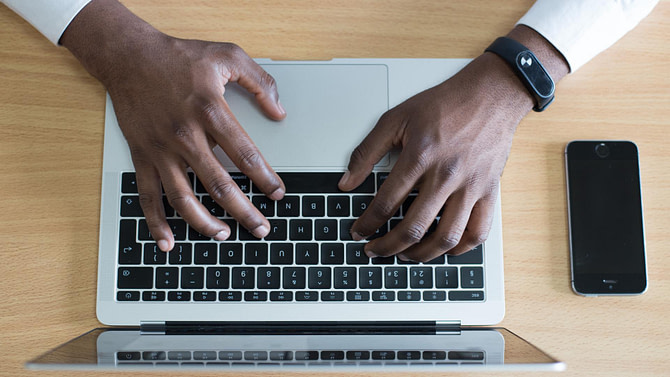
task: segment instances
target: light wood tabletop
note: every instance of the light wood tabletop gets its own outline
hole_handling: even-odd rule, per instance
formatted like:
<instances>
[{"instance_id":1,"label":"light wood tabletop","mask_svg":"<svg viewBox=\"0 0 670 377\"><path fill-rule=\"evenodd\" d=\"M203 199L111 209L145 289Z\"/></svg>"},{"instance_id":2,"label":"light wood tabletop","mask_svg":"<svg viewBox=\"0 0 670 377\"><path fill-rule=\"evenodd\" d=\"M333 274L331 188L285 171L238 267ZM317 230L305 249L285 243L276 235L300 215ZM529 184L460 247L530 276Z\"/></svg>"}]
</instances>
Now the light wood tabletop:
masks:
<instances>
[{"instance_id":1,"label":"light wood tabletop","mask_svg":"<svg viewBox=\"0 0 670 377\"><path fill-rule=\"evenodd\" d=\"M502 324L567 364L566 376L667 376L670 350L670 257L670 214L670 1L664 0L641 24L609 49L557 84L557 99L544 113L531 113L520 123L502 179L506 314ZM0 295L0 376L35 375L22 366L27 360L98 325L95 313L96 278L105 91L64 48L57 48L9 9L0 5ZM495 37L506 34L531 5L533 0L448 2L407 0L249 1L125 0L125 5L162 31L178 37L237 42L253 57L310 60L336 58L471 58L479 55ZM571 292L563 151L567 142L574 139L626 139L636 141L640 152L650 287L644 295L632 297L584 298Z\"/></svg>"}]
</instances>

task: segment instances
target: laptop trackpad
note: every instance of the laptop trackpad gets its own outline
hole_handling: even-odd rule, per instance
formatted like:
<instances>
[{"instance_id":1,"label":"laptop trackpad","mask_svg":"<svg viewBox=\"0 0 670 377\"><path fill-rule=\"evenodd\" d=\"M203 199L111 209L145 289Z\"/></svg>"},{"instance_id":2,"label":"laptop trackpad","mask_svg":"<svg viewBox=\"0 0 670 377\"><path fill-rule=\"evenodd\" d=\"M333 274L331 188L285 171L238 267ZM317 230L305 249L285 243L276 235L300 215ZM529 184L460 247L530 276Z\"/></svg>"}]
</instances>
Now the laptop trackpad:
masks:
<instances>
[{"instance_id":1,"label":"laptop trackpad","mask_svg":"<svg viewBox=\"0 0 670 377\"><path fill-rule=\"evenodd\" d=\"M339 170L346 167L351 153L373 127L379 118L388 108L388 67L383 65L327 64L267 64L261 66L276 79L281 102L288 115L282 122L271 121L262 113L253 96L236 85L228 85L224 96L235 115L272 167L286 170L323 168ZM216 153L227 168L235 167L217 146ZM385 166L389 163L387 155L378 166Z\"/></svg>"}]
</instances>

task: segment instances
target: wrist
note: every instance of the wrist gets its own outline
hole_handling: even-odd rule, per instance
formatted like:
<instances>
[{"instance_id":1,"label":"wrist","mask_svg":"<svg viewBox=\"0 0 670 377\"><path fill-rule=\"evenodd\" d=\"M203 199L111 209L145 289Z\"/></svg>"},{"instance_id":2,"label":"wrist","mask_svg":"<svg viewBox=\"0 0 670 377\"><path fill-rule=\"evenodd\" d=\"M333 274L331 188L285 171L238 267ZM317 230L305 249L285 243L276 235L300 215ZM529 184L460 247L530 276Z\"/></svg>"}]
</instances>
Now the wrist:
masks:
<instances>
[{"instance_id":1,"label":"wrist","mask_svg":"<svg viewBox=\"0 0 670 377\"><path fill-rule=\"evenodd\" d=\"M81 63L88 72L100 81L107 87L121 75L137 63L137 58L149 53L156 44L167 37L131 12L116 0L94 0L85 7L73 20L63 34L60 41Z\"/></svg>"}]
</instances>

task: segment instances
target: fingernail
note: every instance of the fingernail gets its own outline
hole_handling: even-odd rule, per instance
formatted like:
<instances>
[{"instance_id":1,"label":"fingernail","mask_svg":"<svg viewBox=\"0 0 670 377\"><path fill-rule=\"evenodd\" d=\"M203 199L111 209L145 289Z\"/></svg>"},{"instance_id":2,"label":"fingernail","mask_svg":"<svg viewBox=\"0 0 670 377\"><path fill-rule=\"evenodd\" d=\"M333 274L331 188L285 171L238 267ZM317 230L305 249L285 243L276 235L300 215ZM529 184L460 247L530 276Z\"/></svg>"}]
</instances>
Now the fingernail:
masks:
<instances>
[{"instance_id":1,"label":"fingernail","mask_svg":"<svg viewBox=\"0 0 670 377\"><path fill-rule=\"evenodd\" d=\"M371 250L365 250L366 255L370 258L374 258L378 256L379 255L377 255Z\"/></svg>"},{"instance_id":2,"label":"fingernail","mask_svg":"<svg viewBox=\"0 0 670 377\"><path fill-rule=\"evenodd\" d=\"M282 115L286 115L286 112L281 103L279 99L277 102L277 106L279 110Z\"/></svg>"},{"instance_id":3,"label":"fingernail","mask_svg":"<svg viewBox=\"0 0 670 377\"><path fill-rule=\"evenodd\" d=\"M284 189L280 188L278 188L269 195L269 198L276 201L277 200L281 200L283 197L285 193Z\"/></svg>"},{"instance_id":4,"label":"fingernail","mask_svg":"<svg viewBox=\"0 0 670 377\"><path fill-rule=\"evenodd\" d=\"M347 170L343 175L340 180L338 185L342 186L347 184L347 183L350 178L350 171Z\"/></svg>"},{"instance_id":5,"label":"fingernail","mask_svg":"<svg viewBox=\"0 0 670 377\"><path fill-rule=\"evenodd\" d=\"M412 260L410 259L403 254L397 254L397 258L401 260L401 261L408 262Z\"/></svg>"},{"instance_id":6,"label":"fingernail","mask_svg":"<svg viewBox=\"0 0 670 377\"><path fill-rule=\"evenodd\" d=\"M352 239L356 241L360 241L365 239L365 237L360 234L356 232L351 232Z\"/></svg>"},{"instance_id":7,"label":"fingernail","mask_svg":"<svg viewBox=\"0 0 670 377\"><path fill-rule=\"evenodd\" d=\"M260 239L267 235L269 232L269 226L265 225L261 225L254 229L250 231L255 237Z\"/></svg>"},{"instance_id":8,"label":"fingernail","mask_svg":"<svg viewBox=\"0 0 670 377\"><path fill-rule=\"evenodd\" d=\"M217 233L213 238L218 241L222 241L226 240L229 236L229 231L224 229Z\"/></svg>"},{"instance_id":9,"label":"fingernail","mask_svg":"<svg viewBox=\"0 0 670 377\"><path fill-rule=\"evenodd\" d=\"M162 239L157 241L157 244L160 250L167 252L170 250L169 247L169 242L166 240Z\"/></svg>"}]
</instances>

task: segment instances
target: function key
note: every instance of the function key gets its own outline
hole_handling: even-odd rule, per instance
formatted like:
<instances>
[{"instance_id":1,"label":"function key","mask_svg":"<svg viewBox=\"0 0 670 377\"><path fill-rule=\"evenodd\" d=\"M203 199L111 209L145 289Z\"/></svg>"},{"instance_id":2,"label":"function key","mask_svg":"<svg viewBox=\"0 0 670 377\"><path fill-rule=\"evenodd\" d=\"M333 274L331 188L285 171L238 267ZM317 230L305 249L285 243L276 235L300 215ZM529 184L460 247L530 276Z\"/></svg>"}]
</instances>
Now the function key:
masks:
<instances>
[{"instance_id":1,"label":"function key","mask_svg":"<svg viewBox=\"0 0 670 377\"><path fill-rule=\"evenodd\" d=\"M319 352L317 351L296 351L295 354L295 359L298 360L318 360L319 358Z\"/></svg>"},{"instance_id":2,"label":"function key","mask_svg":"<svg viewBox=\"0 0 670 377\"><path fill-rule=\"evenodd\" d=\"M242 352L240 351L219 351L219 359L222 360L241 360L242 358Z\"/></svg>"},{"instance_id":3,"label":"function key","mask_svg":"<svg viewBox=\"0 0 670 377\"><path fill-rule=\"evenodd\" d=\"M191 360L191 352L189 351L169 351L167 355L169 360Z\"/></svg>"},{"instance_id":4,"label":"function key","mask_svg":"<svg viewBox=\"0 0 670 377\"><path fill-rule=\"evenodd\" d=\"M293 352L291 351L271 351L270 354L270 360L280 361L293 360Z\"/></svg>"},{"instance_id":5,"label":"function key","mask_svg":"<svg viewBox=\"0 0 670 377\"><path fill-rule=\"evenodd\" d=\"M378 351L373 351L372 354L372 359L375 360L394 360L395 358L395 351L390 351L380 350Z\"/></svg>"},{"instance_id":6,"label":"function key","mask_svg":"<svg viewBox=\"0 0 670 377\"><path fill-rule=\"evenodd\" d=\"M213 351L193 351L193 359L196 360L216 360L217 358L217 352Z\"/></svg>"},{"instance_id":7,"label":"function key","mask_svg":"<svg viewBox=\"0 0 670 377\"><path fill-rule=\"evenodd\" d=\"M423 351L423 355L422 355L424 360L445 360L446 358L446 352L444 351Z\"/></svg>"},{"instance_id":8,"label":"function key","mask_svg":"<svg viewBox=\"0 0 670 377\"><path fill-rule=\"evenodd\" d=\"M144 291L142 294L142 300L145 301L164 301L165 299L165 292L161 291Z\"/></svg>"},{"instance_id":9,"label":"function key","mask_svg":"<svg viewBox=\"0 0 670 377\"><path fill-rule=\"evenodd\" d=\"M122 180L121 191L124 193L138 193L138 191L136 179L136 174L134 173L129 172L127 173L123 173L122 176Z\"/></svg>"},{"instance_id":10,"label":"function key","mask_svg":"<svg viewBox=\"0 0 670 377\"><path fill-rule=\"evenodd\" d=\"M191 300L191 293L186 291L172 291L168 293L168 301L177 301L182 302Z\"/></svg>"},{"instance_id":11,"label":"function key","mask_svg":"<svg viewBox=\"0 0 670 377\"><path fill-rule=\"evenodd\" d=\"M370 358L370 352L368 351L362 351L351 350L353 351L348 351L346 352L346 356L347 360L369 360Z\"/></svg>"},{"instance_id":12,"label":"function key","mask_svg":"<svg viewBox=\"0 0 670 377\"><path fill-rule=\"evenodd\" d=\"M142 354L142 358L145 360L165 360L166 358L166 353L163 351L144 351Z\"/></svg>"},{"instance_id":13,"label":"function key","mask_svg":"<svg viewBox=\"0 0 670 377\"><path fill-rule=\"evenodd\" d=\"M421 359L421 352L419 351L407 351L401 350L403 351L398 351L397 356L399 360L417 360Z\"/></svg>"},{"instance_id":14,"label":"function key","mask_svg":"<svg viewBox=\"0 0 670 377\"><path fill-rule=\"evenodd\" d=\"M139 301L140 297L140 293L137 291L118 291L117 294L117 301Z\"/></svg>"},{"instance_id":15,"label":"function key","mask_svg":"<svg viewBox=\"0 0 670 377\"><path fill-rule=\"evenodd\" d=\"M343 351L321 351L321 360L344 360L345 355Z\"/></svg>"},{"instance_id":16,"label":"function key","mask_svg":"<svg viewBox=\"0 0 670 377\"><path fill-rule=\"evenodd\" d=\"M117 360L122 361L129 361L140 360L141 358L141 353L139 352L135 352L124 351L120 352L117 352Z\"/></svg>"}]
</instances>

